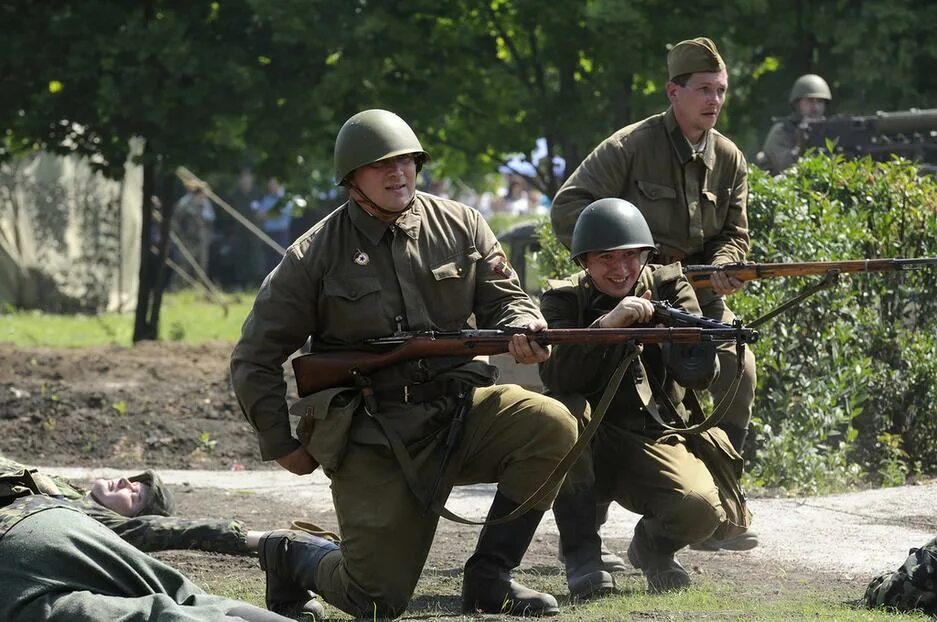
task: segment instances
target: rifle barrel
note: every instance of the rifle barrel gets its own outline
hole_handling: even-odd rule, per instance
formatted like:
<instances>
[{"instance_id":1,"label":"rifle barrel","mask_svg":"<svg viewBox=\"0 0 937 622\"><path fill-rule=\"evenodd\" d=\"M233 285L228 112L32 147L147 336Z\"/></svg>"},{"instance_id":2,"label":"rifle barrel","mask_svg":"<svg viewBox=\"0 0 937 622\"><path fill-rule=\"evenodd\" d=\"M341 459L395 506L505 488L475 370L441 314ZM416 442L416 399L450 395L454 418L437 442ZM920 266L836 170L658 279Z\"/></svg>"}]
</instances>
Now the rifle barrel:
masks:
<instances>
[{"instance_id":1,"label":"rifle barrel","mask_svg":"<svg viewBox=\"0 0 937 622\"><path fill-rule=\"evenodd\" d=\"M375 371L403 361L422 358L494 355L508 352L513 334L526 334L532 340L542 345L649 343L680 343L741 341L752 344L758 337L757 331L740 326L728 326L719 328L679 327L666 328L570 329L548 329L532 333L524 329L461 331L450 333L418 333L367 340L362 349L318 352L295 357L292 361L299 395L304 396L327 388L350 385L358 374L366 376ZM383 351L374 351L376 345L390 348Z\"/></svg>"},{"instance_id":2,"label":"rifle barrel","mask_svg":"<svg viewBox=\"0 0 937 622\"><path fill-rule=\"evenodd\" d=\"M711 275L715 272L721 272L742 281L747 281L764 278L769 278L816 275L835 270L841 273L876 272L923 269L929 267L937 267L937 257L924 257L922 258L895 258L813 262L769 263L738 263L719 265L689 265L684 267L685 276L695 288L707 287L711 286Z\"/></svg>"}]
</instances>

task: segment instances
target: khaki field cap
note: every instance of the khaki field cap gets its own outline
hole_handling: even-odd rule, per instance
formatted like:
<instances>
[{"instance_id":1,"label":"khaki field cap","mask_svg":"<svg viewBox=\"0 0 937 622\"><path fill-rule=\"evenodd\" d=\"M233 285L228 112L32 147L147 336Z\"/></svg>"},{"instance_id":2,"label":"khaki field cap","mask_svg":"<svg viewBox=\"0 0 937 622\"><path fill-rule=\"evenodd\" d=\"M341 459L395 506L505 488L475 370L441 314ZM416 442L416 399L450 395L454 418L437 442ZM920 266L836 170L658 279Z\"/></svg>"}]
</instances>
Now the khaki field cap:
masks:
<instances>
[{"instance_id":1,"label":"khaki field cap","mask_svg":"<svg viewBox=\"0 0 937 622\"><path fill-rule=\"evenodd\" d=\"M411 153L417 154L417 171L429 157L411 127L401 117L390 111L379 109L370 109L355 114L346 121L340 130L336 139L334 156L335 184L340 185L345 183L347 177L357 168L381 160Z\"/></svg>"},{"instance_id":2,"label":"khaki field cap","mask_svg":"<svg viewBox=\"0 0 937 622\"><path fill-rule=\"evenodd\" d=\"M667 56L667 61L669 80L677 76L699 72L717 72L727 68L713 41L705 37L698 37L694 39L682 41L672 46Z\"/></svg>"},{"instance_id":3,"label":"khaki field cap","mask_svg":"<svg viewBox=\"0 0 937 622\"><path fill-rule=\"evenodd\" d=\"M141 509L138 515L153 515L172 516L175 508L174 499L171 492L163 483L157 473L151 470L148 470L129 478L130 482L139 482L150 487L150 492L149 497L145 505Z\"/></svg>"}]
</instances>

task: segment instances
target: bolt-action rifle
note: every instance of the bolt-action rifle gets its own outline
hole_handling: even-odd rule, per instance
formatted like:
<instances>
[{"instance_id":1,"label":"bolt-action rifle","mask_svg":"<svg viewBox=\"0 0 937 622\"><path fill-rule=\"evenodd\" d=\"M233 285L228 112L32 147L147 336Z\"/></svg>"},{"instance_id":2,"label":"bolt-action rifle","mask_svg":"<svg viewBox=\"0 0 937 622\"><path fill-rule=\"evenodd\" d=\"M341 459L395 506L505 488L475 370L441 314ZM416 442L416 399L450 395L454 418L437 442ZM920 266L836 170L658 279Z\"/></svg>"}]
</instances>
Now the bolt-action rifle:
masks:
<instances>
[{"instance_id":1,"label":"bolt-action rifle","mask_svg":"<svg viewBox=\"0 0 937 622\"><path fill-rule=\"evenodd\" d=\"M769 278L817 275L833 272L841 273L900 271L922 269L929 267L937 267L937 257L901 259L870 259L839 261L788 263L748 263L742 262L718 265L686 265L683 272L694 288L711 287L711 277L714 272L721 272L742 281Z\"/></svg>"},{"instance_id":2,"label":"bolt-action rifle","mask_svg":"<svg viewBox=\"0 0 937 622\"><path fill-rule=\"evenodd\" d=\"M584 344L657 343L737 342L754 343L759 333L738 323L734 325L717 323L712 327L687 326L648 328L610 328L550 329L534 332L524 329L503 329L403 332L391 336L369 339L353 349L315 352L295 357L293 363L298 392L301 397L327 388L352 385L356 376L362 376L403 361L436 357L493 355L507 352L513 335L525 334L532 340L542 345Z\"/></svg>"}]
</instances>

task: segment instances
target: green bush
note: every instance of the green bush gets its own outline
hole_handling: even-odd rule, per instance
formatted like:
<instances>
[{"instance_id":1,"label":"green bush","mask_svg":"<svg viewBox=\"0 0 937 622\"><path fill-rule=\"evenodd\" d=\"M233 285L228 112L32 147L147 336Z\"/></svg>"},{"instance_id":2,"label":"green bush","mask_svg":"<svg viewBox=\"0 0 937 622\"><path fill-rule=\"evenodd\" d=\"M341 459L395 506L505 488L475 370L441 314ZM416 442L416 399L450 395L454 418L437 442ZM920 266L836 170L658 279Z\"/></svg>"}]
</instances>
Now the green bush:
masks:
<instances>
[{"instance_id":1,"label":"green bush","mask_svg":"<svg viewBox=\"0 0 937 622\"><path fill-rule=\"evenodd\" d=\"M876 483L897 484L914 472L937 473L937 268L924 270L840 276L836 285L809 298L803 305L762 325L760 341L754 345L758 366L758 383L748 459L749 484L801 492L835 490L867 478ZM784 175L774 178L753 167L750 177L749 219L753 238L749 260L757 262L790 262L902 257L937 256L937 184L932 177L921 177L912 162L899 160L883 163L818 154L804 159ZM729 300L741 319L752 322L821 277L756 280ZM568 256L545 225L541 230L540 273L549 276L570 272Z\"/></svg>"}]
</instances>

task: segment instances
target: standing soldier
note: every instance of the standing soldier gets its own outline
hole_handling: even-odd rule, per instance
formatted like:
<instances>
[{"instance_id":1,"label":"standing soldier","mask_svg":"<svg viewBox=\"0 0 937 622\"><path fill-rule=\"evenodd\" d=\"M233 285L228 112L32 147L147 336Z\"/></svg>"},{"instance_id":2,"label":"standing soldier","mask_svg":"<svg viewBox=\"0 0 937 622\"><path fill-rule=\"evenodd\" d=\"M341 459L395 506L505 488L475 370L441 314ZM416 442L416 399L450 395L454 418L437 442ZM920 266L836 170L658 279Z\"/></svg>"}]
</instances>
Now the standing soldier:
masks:
<instances>
[{"instance_id":1,"label":"standing soldier","mask_svg":"<svg viewBox=\"0 0 937 622\"><path fill-rule=\"evenodd\" d=\"M565 182L555 197L551 222L559 240L569 247L577 216L594 200L607 197L624 198L640 209L657 244L662 265L678 261L687 264L724 264L743 261L750 246L747 216L747 165L743 155L733 142L714 129L729 87L725 63L711 39L701 37L674 44L667 56L669 79L665 88L671 105L667 111L620 129L598 145ZM742 375L734 398L720 426L740 453L748 432L756 382L755 360L750 348L745 350ZM723 298L741 288L744 283L720 273L713 281L713 287L696 291L703 315L729 324L736 318ZM723 343L718 352L720 374L709 388L716 403L720 402L732 386L739 364L733 345ZM729 546L729 543L709 542L710 546ZM751 533L746 547L753 546Z\"/></svg>"},{"instance_id":2,"label":"standing soldier","mask_svg":"<svg viewBox=\"0 0 937 622\"><path fill-rule=\"evenodd\" d=\"M788 100L793 111L788 117L776 122L770 129L758 158L758 164L775 176L795 164L803 152L806 126L811 122L823 119L832 99L831 91L827 83L821 76L814 74L807 74L799 77L794 83Z\"/></svg>"},{"instance_id":3,"label":"standing soldier","mask_svg":"<svg viewBox=\"0 0 937 622\"><path fill-rule=\"evenodd\" d=\"M488 519L508 516L536 491L576 441L576 421L561 403L513 385L493 386L495 369L468 356L407 361L376 371L353 386L334 387L304 398L302 409L313 414L313 427L304 446L291 433L282 363L310 337L313 350L349 350L365 339L405 331L456 330L471 326L539 330L547 326L535 304L524 293L495 236L479 213L463 204L415 191L416 174L428 157L408 123L386 110L368 110L352 116L338 132L335 149L335 180L349 190L350 200L298 239L262 285L232 356L232 381L244 413L258 434L262 456L297 474L311 473L320 463L330 479L342 540L341 545L296 532L269 535L261 540L261 564L267 571L268 589L283 593L296 586L312 590L343 611L366 618L398 617L406 608L421 572L440 517L426 506L444 502L453 484L498 482ZM513 582L510 571L519 564L543 515L557 492L553 490L527 513L511 521L484 527L464 573L462 595L464 611L546 615L558 613L556 598ZM549 349L516 334L509 348L517 362L534 364L549 358ZM453 426L462 425L461 442L445 452Z\"/></svg>"}]
</instances>

